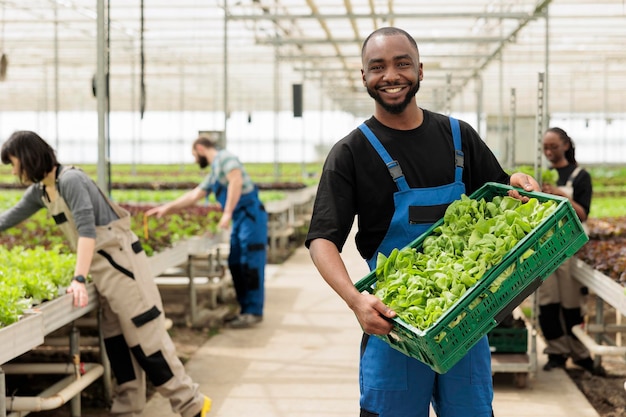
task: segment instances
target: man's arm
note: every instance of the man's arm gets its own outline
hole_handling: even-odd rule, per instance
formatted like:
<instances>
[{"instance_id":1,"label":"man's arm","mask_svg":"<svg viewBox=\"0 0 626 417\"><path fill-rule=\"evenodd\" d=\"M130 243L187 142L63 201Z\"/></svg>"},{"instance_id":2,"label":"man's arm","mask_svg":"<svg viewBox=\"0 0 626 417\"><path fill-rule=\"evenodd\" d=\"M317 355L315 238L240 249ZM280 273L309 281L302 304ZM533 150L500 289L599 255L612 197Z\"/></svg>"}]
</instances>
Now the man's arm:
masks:
<instances>
[{"instance_id":1,"label":"man's arm","mask_svg":"<svg viewBox=\"0 0 626 417\"><path fill-rule=\"evenodd\" d=\"M225 205L222 209L223 212L219 222L218 227L225 229L229 227L232 216L242 194L243 184L243 177L241 169L233 169L226 176L228 181L227 194Z\"/></svg>"},{"instance_id":2,"label":"man's arm","mask_svg":"<svg viewBox=\"0 0 626 417\"><path fill-rule=\"evenodd\" d=\"M312 260L320 274L329 285L346 303L354 312L364 331L369 334L388 334L392 328L392 322L387 318L393 318L396 314L385 305L378 298L371 294L363 294L359 293L349 276L344 263L335 244L325 239L319 238L311 241L309 249Z\"/></svg>"},{"instance_id":3,"label":"man's arm","mask_svg":"<svg viewBox=\"0 0 626 417\"><path fill-rule=\"evenodd\" d=\"M510 176L510 180L509 182L511 186L521 188L526 191L542 191L537 181L531 176L520 172L516 172ZM512 190L508 192L509 196L519 199L523 202L527 202L529 198L520 194L517 190Z\"/></svg>"},{"instance_id":4,"label":"man's arm","mask_svg":"<svg viewBox=\"0 0 626 417\"><path fill-rule=\"evenodd\" d=\"M168 203L158 206L146 211L146 216L156 215L159 218L163 216L176 209L184 208L190 206L195 203L202 198L206 197L207 193L206 191L199 187L197 187L192 190L184 194L178 198Z\"/></svg>"}]
</instances>

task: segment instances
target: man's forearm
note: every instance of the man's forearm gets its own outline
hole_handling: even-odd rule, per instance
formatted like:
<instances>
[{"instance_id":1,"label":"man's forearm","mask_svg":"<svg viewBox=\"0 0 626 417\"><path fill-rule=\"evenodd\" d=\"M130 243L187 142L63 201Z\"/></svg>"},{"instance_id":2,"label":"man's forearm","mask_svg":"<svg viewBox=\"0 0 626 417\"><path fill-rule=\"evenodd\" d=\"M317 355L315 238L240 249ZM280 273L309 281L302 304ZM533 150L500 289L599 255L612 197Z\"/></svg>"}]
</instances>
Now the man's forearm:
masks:
<instances>
[{"instance_id":1,"label":"man's forearm","mask_svg":"<svg viewBox=\"0 0 626 417\"><path fill-rule=\"evenodd\" d=\"M354 298L360 296L359 291L355 288L338 250L334 243L324 239L314 239L310 245L310 254L314 264L323 278L329 285L346 303L351 309L354 304Z\"/></svg>"}]
</instances>

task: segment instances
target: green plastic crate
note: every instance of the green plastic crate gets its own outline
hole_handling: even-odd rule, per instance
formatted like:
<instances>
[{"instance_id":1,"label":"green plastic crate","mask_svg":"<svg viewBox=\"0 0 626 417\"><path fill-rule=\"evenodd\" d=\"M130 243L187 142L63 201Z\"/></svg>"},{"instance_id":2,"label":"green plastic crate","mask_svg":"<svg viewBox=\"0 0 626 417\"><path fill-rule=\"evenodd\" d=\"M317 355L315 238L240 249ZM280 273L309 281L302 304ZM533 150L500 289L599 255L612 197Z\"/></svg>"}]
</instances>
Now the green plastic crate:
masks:
<instances>
[{"instance_id":1,"label":"green plastic crate","mask_svg":"<svg viewBox=\"0 0 626 417\"><path fill-rule=\"evenodd\" d=\"M420 330L406 323L399 318L393 318L394 326L389 335L376 335L394 348L424 363L439 373L445 373L451 368L484 336L507 316L517 306L540 286L544 279L557 269L564 261L575 254L588 240L576 213L567 199L539 192L528 192L517 189L522 195L536 198L541 202L554 199L558 204L556 210L517 244L501 261L486 272L481 280L471 288L427 330ZM513 187L495 183L487 183L471 195L473 199L490 201L496 196L504 196ZM359 291L373 293L376 280L375 270L354 284ZM420 250L425 238L444 221L442 218L408 246ZM488 287L509 267L513 270L494 293ZM531 248L535 252L524 260L521 256Z\"/></svg>"},{"instance_id":2,"label":"green plastic crate","mask_svg":"<svg viewBox=\"0 0 626 417\"><path fill-rule=\"evenodd\" d=\"M526 353L528 348L528 332L527 328L506 328L494 327L488 334L488 339L491 352L496 353Z\"/></svg>"}]
</instances>

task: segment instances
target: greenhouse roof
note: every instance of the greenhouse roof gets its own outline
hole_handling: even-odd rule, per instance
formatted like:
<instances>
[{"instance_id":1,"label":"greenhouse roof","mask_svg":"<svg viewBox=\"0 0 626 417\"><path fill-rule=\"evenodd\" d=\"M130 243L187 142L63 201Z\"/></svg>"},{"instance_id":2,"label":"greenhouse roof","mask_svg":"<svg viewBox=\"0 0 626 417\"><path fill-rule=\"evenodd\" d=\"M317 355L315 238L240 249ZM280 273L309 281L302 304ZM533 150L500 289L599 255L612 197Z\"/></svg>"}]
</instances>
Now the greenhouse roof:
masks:
<instances>
[{"instance_id":1,"label":"greenhouse roof","mask_svg":"<svg viewBox=\"0 0 626 417\"><path fill-rule=\"evenodd\" d=\"M417 99L420 106L440 111L484 112L489 115L515 114L534 115L540 108L552 113L612 114L626 111L622 97L626 84L626 3L622 0L583 1L579 0L443 0L426 2L413 0L134 0L100 1L91 0L0 0L0 51L6 61L0 67L0 111L93 111L98 106L94 94L99 52L108 46L110 110L155 111L276 111L292 109L292 84L303 84L303 111L339 110L365 117L373 111L372 101L362 87L360 55L361 42L373 29L395 25L408 31L418 42L425 77Z\"/></svg>"}]
</instances>

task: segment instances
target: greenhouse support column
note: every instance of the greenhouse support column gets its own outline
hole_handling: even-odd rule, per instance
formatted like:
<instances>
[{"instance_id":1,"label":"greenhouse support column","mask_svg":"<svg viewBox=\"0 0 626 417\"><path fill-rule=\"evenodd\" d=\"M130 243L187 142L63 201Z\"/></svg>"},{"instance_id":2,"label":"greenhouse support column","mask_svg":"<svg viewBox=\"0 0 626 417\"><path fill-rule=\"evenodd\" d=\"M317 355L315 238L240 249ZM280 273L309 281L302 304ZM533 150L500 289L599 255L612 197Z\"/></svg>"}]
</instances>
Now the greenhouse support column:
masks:
<instances>
[{"instance_id":1,"label":"greenhouse support column","mask_svg":"<svg viewBox=\"0 0 626 417\"><path fill-rule=\"evenodd\" d=\"M510 98L510 107L509 126L507 138L507 155L506 159L508 168L512 170L515 166L515 134L516 112L516 89L512 87Z\"/></svg>"},{"instance_id":2,"label":"greenhouse support column","mask_svg":"<svg viewBox=\"0 0 626 417\"><path fill-rule=\"evenodd\" d=\"M550 110L549 106L550 102L550 82L549 84L550 73L550 18L549 20L550 14L548 10L548 6L544 7L544 12L546 27L546 34L545 57L545 65L543 81L544 86L543 109L543 122L546 129L550 123Z\"/></svg>"},{"instance_id":3,"label":"greenhouse support column","mask_svg":"<svg viewBox=\"0 0 626 417\"><path fill-rule=\"evenodd\" d=\"M301 170L301 174L303 181L307 178L308 174L307 175L306 154L306 133L305 120L304 115L301 118Z\"/></svg>"},{"instance_id":4,"label":"greenhouse support column","mask_svg":"<svg viewBox=\"0 0 626 417\"><path fill-rule=\"evenodd\" d=\"M504 149L508 154L507 139L504 135L504 118L503 114L504 108L504 65L503 48L501 48L498 53L498 93L499 109L497 122L498 140L498 146L504 143ZM501 38L504 38L504 31L502 18L498 22L499 33ZM502 3L500 6L501 11L504 11L504 6Z\"/></svg>"},{"instance_id":5,"label":"greenhouse support column","mask_svg":"<svg viewBox=\"0 0 626 417\"><path fill-rule=\"evenodd\" d=\"M483 87L482 78L476 75L475 80L475 84L476 104L477 102L476 111L476 116L477 124L476 128L478 135L482 137L481 130L482 132L482 123L483 101Z\"/></svg>"},{"instance_id":6,"label":"greenhouse support column","mask_svg":"<svg viewBox=\"0 0 626 417\"><path fill-rule=\"evenodd\" d=\"M108 192L108 183L106 161L106 137L105 133L106 123L105 119L106 105L106 93L105 70L106 66L105 59L106 55L105 46L105 15L104 0L97 0L97 62L96 85L98 132L98 149L97 172L97 183L103 192Z\"/></svg>"},{"instance_id":7,"label":"greenhouse support column","mask_svg":"<svg viewBox=\"0 0 626 417\"><path fill-rule=\"evenodd\" d=\"M6 417L6 385L5 374L1 366L0 369L0 417Z\"/></svg>"},{"instance_id":8,"label":"greenhouse support column","mask_svg":"<svg viewBox=\"0 0 626 417\"><path fill-rule=\"evenodd\" d=\"M223 99L224 122L222 138L222 145L225 149L227 146L227 133L228 111L229 102L228 91L228 80L229 76L228 71L228 9L227 0L224 0L224 6L223 51Z\"/></svg>"},{"instance_id":9,"label":"greenhouse support column","mask_svg":"<svg viewBox=\"0 0 626 417\"><path fill-rule=\"evenodd\" d=\"M279 84L280 80L279 55L279 44L278 33L276 36L275 50L274 65L274 127L274 171L275 181L278 182L280 178L279 151L279 131L280 123L279 119L280 115L280 107Z\"/></svg>"},{"instance_id":10,"label":"greenhouse support column","mask_svg":"<svg viewBox=\"0 0 626 417\"><path fill-rule=\"evenodd\" d=\"M180 123L179 127L180 135L179 143L177 146L181 154L181 161L179 169L182 173L184 169L184 162L186 154L186 150L184 145L185 129L184 131L185 121L185 68L184 61L181 61L179 67L180 71L179 78L179 113L180 117L179 121Z\"/></svg>"},{"instance_id":11,"label":"greenhouse support column","mask_svg":"<svg viewBox=\"0 0 626 417\"><path fill-rule=\"evenodd\" d=\"M504 135L504 126L503 128L504 120L503 114L504 104L504 75L502 50L499 54L498 79L498 91L499 109L497 121L497 133L498 131L497 140L498 146L504 143L504 148L506 152L507 146L506 139Z\"/></svg>"},{"instance_id":12,"label":"greenhouse support column","mask_svg":"<svg viewBox=\"0 0 626 417\"><path fill-rule=\"evenodd\" d=\"M137 152L138 148L138 127L137 129L135 118L131 116L131 130L132 134L131 139L131 174L135 176L137 171L136 166L136 162L138 158ZM131 54L130 72L129 77L131 81L130 84L130 103L129 108L131 113L134 113L136 100L135 92L136 87L135 85L136 81L135 76L135 53ZM134 51L135 47L131 39L131 44L128 50Z\"/></svg>"},{"instance_id":13,"label":"greenhouse support column","mask_svg":"<svg viewBox=\"0 0 626 417\"><path fill-rule=\"evenodd\" d=\"M69 342L70 352L75 369L75 376L76 380L81 379L80 368L80 344L79 340L80 334L77 327L74 323L70 332L69 338ZM80 392L70 400L71 417L81 417L81 397Z\"/></svg>"},{"instance_id":14,"label":"greenhouse support column","mask_svg":"<svg viewBox=\"0 0 626 417\"><path fill-rule=\"evenodd\" d=\"M296 91L294 90L293 104L294 106L294 117L297 118L299 117L301 122L301 175L303 182L307 176L306 161L306 133L304 112L303 105L303 101L304 87L306 82L307 76L307 70L305 67L307 64L303 63L303 72L302 83L300 89L299 97L296 97ZM299 105L299 111L300 115L296 116Z\"/></svg>"},{"instance_id":15,"label":"greenhouse support column","mask_svg":"<svg viewBox=\"0 0 626 417\"><path fill-rule=\"evenodd\" d=\"M107 186L106 190L108 196L111 196L112 185L111 182L111 167L110 144L110 48L110 25L111 21L110 16L110 8L111 0L108 0L106 4L105 49L105 119L105 139L106 161L106 182Z\"/></svg>"},{"instance_id":16,"label":"greenhouse support column","mask_svg":"<svg viewBox=\"0 0 626 417\"><path fill-rule=\"evenodd\" d=\"M325 129L324 123L325 119L324 114L324 78L325 77L321 76L319 81L320 81L319 89L320 93L319 114L319 146L317 151L315 154L315 161L318 162L321 158L317 157L322 155L322 151L324 142L324 127Z\"/></svg>"},{"instance_id":17,"label":"greenhouse support column","mask_svg":"<svg viewBox=\"0 0 626 417\"><path fill-rule=\"evenodd\" d=\"M446 73L445 77L446 81L444 92L444 114L448 115L448 117L451 113L451 99L452 95L451 88L452 78L452 74L450 73Z\"/></svg>"},{"instance_id":18,"label":"greenhouse support column","mask_svg":"<svg viewBox=\"0 0 626 417\"><path fill-rule=\"evenodd\" d=\"M545 101L544 102L545 92L544 73L539 73L538 76L537 103L537 112L536 117L537 121L536 126L536 147L534 167L534 171L535 179L542 185L541 175L542 167L542 159L543 151L542 138L544 130L544 121L543 117L545 113L544 111Z\"/></svg>"},{"instance_id":19,"label":"greenhouse support column","mask_svg":"<svg viewBox=\"0 0 626 417\"><path fill-rule=\"evenodd\" d=\"M104 341L104 336L101 325L103 318L103 311L100 305L97 312L98 333L99 345L100 352L102 352L100 361L103 367L103 375L104 398L108 406L112 403L113 395L113 382L112 371L109 359L106 353L106 349Z\"/></svg>"},{"instance_id":20,"label":"greenhouse support column","mask_svg":"<svg viewBox=\"0 0 626 417\"><path fill-rule=\"evenodd\" d=\"M54 10L54 15L55 19L54 22L54 99L55 121L55 146L58 151L59 148L59 109L60 105L59 100L59 50L58 27L59 23L58 18L58 3L55 3Z\"/></svg>"}]
</instances>

